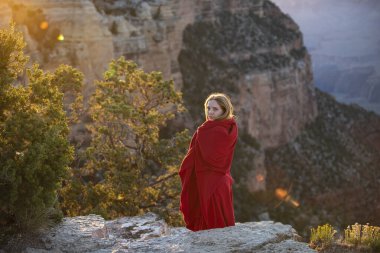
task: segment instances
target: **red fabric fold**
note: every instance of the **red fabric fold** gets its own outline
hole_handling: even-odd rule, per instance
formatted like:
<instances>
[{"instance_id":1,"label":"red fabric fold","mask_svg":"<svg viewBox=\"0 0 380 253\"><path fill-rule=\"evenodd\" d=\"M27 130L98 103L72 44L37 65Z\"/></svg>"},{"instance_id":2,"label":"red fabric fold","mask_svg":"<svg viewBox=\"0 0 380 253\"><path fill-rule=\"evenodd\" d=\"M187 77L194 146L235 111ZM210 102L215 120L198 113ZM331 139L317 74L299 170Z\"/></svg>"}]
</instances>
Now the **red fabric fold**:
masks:
<instances>
[{"instance_id":1,"label":"red fabric fold","mask_svg":"<svg viewBox=\"0 0 380 253\"><path fill-rule=\"evenodd\" d=\"M194 231L231 226L235 225L232 188L233 180L230 173L234 150L236 144L238 132L237 126L234 119L224 119L226 120L205 121L197 130L194 134L191 141L188 152L182 162L179 172L182 185L180 208L187 228Z\"/></svg>"}]
</instances>

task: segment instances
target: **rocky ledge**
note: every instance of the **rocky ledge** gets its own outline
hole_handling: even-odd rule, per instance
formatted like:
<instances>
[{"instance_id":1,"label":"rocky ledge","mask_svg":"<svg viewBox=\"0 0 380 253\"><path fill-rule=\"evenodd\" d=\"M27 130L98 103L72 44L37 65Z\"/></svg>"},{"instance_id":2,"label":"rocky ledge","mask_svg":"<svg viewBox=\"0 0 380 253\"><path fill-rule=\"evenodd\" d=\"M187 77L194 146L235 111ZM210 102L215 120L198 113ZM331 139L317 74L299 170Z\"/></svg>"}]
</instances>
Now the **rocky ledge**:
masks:
<instances>
[{"instance_id":1,"label":"rocky ledge","mask_svg":"<svg viewBox=\"0 0 380 253\"><path fill-rule=\"evenodd\" d=\"M178 228L170 227L154 213L148 213L142 216L125 217L110 221L105 221L101 216L95 215L81 216L70 218L66 218L58 225L46 231L23 250L27 253L62 252L96 252L100 253L111 252L216 252L274 252L279 253L284 252L316 252L300 241L300 237L290 225L285 225L277 222L269 221L238 223L234 227L230 227L193 232L183 227Z\"/></svg>"}]
</instances>

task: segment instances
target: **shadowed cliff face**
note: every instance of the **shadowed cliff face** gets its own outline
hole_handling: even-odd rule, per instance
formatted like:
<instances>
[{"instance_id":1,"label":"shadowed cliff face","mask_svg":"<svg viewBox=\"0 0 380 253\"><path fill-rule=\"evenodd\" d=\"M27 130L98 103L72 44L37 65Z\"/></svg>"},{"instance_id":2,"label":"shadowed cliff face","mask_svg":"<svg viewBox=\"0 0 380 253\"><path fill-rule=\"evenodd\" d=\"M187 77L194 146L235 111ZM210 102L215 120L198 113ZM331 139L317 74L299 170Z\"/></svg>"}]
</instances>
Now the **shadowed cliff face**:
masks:
<instances>
[{"instance_id":1,"label":"shadowed cliff face","mask_svg":"<svg viewBox=\"0 0 380 253\"><path fill-rule=\"evenodd\" d=\"M365 116L361 110L351 110L347 114L335 100L326 99L314 90L310 56L304 46L301 32L296 24L269 1L262 0L250 1L219 0L183 1L172 0L150 1L132 1L116 0L112 1L84 0L67 1L41 0L14 0L5 4L0 2L0 25L5 25L10 16L21 17L24 10L29 9L38 14L39 19L46 18L50 28L56 29L65 36L65 41L53 42L55 33L51 31L40 34L32 26L40 26L36 19L19 19L18 27L24 32L30 55L47 69L55 68L59 63L67 63L78 67L88 77L84 93L85 97L89 97L94 87L92 80L100 79L110 58L122 56L135 61L146 71L158 70L163 72L165 78L174 78L178 89L182 90L186 104L190 112L186 125L189 129L203 120L203 101L210 92L221 91L230 95L235 105L240 134L232 169L235 180L234 190L236 218L241 221L275 218L294 224L298 230L308 233L308 226L320 224L326 217L335 218L341 224L360 216L375 219L371 212L366 217L363 212L373 196L377 196L375 182L378 178L375 155L370 149L379 147L378 124L375 118ZM336 195L324 194L325 187L333 191L339 189ZM287 192L291 192L293 202L286 206ZM322 115L317 118L317 99ZM337 199L344 201L345 205L334 205ZM358 186L350 190L348 186L357 182ZM368 190L371 197L363 202ZM326 208L321 208L323 201L327 201ZM350 129L351 121L356 130ZM336 218L343 213L345 218ZM368 168L371 172L365 175Z\"/></svg>"},{"instance_id":2,"label":"shadowed cliff face","mask_svg":"<svg viewBox=\"0 0 380 253\"><path fill-rule=\"evenodd\" d=\"M183 80L183 91L185 101L190 109L191 114L198 124L202 121L203 102L209 93L220 91L227 93L232 99L235 106L240 128L258 140L263 147L271 147L286 143L297 135L306 123L311 121L317 115L310 65L310 59L302 43L302 36L296 24L286 16L281 13L278 8L268 1L251 1L244 10L236 9L223 5L224 1L214 1L206 15L200 12L193 24L187 26L183 34L183 47L179 56L179 62Z\"/></svg>"}]
</instances>

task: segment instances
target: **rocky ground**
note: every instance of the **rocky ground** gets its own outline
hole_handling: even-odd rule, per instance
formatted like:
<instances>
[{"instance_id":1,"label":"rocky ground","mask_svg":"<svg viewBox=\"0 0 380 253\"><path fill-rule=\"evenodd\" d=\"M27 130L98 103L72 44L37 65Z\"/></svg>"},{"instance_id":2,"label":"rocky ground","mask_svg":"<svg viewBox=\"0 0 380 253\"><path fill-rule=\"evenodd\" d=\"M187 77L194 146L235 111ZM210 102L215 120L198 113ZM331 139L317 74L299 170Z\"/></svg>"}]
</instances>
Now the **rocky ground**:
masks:
<instances>
[{"instance_id":1,"label":"rocky ground","mask_svg":"<svg viewBox=\"0 0 380 253\"><path fill-rule=\"evenodd\" d=\"M305 243L301 242L301 238L291 226L271 221L239 223L231 227L193 232L183 227L177 228L170 227L154 213L148 213L142 216L125 217L109 221L105 221L101 216L95 215L81 216L70 218L66 218L57 226L45 231L21 249L16 247L21 245L15 241L12 251L31 253L58 252L95 252L99 253L112 252L216 252L274 252L278 253L293 252L305 253L310 252L316 252ZM8 252L8 250L0 252Z\"/></svg>"}]
</instances>

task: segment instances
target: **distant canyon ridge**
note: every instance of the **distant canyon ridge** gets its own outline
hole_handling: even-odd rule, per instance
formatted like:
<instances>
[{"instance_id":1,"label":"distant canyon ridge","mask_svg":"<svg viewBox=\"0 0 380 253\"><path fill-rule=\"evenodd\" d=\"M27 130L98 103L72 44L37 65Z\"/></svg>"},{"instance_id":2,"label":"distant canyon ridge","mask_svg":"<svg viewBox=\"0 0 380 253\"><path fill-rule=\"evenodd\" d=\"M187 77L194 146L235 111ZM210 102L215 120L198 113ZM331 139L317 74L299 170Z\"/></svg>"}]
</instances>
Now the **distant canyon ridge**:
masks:
<instances>
[{"instance_id":1,"label":"distant canyon ridge","mask_svg":"<svg viewBox=\"0 0 380 253\"><path fill-rule=\"evenodd\" d=\"M234 207L237 220L242 221L271 219L282 221L293 226L305 236L310 232L310 225L315 226L328 221L344 227L356 221L369 222L378 221L379 207L379 163L380 117L361 108L341 104L314 86L314 79L324 90L337 91L339 82L345 85L345 93L366 94L366 99L376 99L377 69L361 63L377 61L364 46L362 55L344 58L344 48L340 48L343 55L335 55L335 50L330 51L332 55L321 53L327 48L332 48L336 40L316 37L319 41L313 48L307 35L304 43L302 30L294 20L269 0L147 0L143 1L131 0L11 0L0 2L0 27L5 27L12 17L23 34L27 43L27 53L45 69L52 70L62 63L73 65L85 73L86 81L83 92L86 102L94 90L96 80L100 80L111 59L123 56L138 63L146 71L161 71L165 79L173 79L177 89L182 91L185 105L189 113L168 124L175 128L186 127L192 131L204 119L202 102L210 92L220 91L230 95L235 106L239 130L239 138L232 171L235 180L234 189L235 198ZM313 67L318 74L323 67L331 75L323 77L328 81L321 81L322 76L313 77ZM329 35L346 36L341 31ZM331 66L323 65L327 58ZM362 59L353 65L352 59ZM305 6L312 1L304 1Z\"/></svg>"},{"instance_id":2,"label":"distant canyon ridge","mask_svg":"<svg viewBox=\"0 0 380 253\"><path fill-rule=\"evenodd\" d=\"M316 87L333 95L338 101L346 103L355 103L380 115L380 34L379 30L380 18L380 2L375 0L351 0L334 2L326 0L274 0L284 13L289 14L299 25L304 35L306 47L311 55Z\"/></svg>"}]
</instances>

